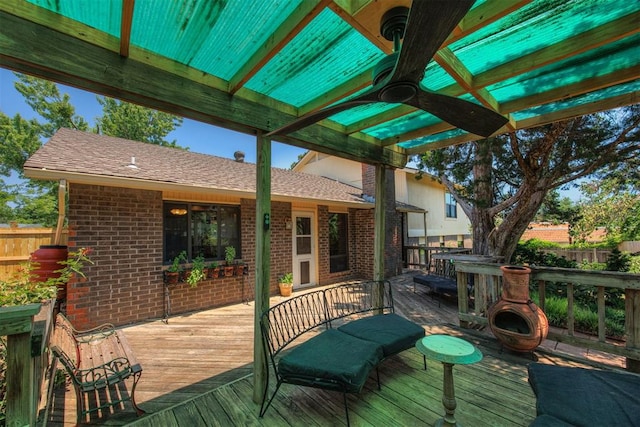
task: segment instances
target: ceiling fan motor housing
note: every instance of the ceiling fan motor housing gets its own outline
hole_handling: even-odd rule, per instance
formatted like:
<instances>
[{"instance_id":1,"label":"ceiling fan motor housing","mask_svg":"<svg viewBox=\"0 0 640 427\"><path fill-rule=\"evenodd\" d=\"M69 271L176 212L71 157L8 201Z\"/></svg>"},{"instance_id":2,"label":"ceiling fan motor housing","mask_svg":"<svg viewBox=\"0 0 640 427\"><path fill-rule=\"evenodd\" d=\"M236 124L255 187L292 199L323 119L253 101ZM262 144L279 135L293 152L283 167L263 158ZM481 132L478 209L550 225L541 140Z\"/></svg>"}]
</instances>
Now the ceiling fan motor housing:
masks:
<instances>
[{"instance_id":1,"label":"ceiling fan motor housing","mask_svg":"<svg viewBox=\"0 0 640 427\"><path fill-rule=\"evenodd\" d=\"M383 37L390 41L395 41L394 37L397 33L401 39L404 34L409 13L409 8L400 6L401 7L396 7L389 10L382 16L381 23L380 32Z\"/></svg>"}]
</instances>

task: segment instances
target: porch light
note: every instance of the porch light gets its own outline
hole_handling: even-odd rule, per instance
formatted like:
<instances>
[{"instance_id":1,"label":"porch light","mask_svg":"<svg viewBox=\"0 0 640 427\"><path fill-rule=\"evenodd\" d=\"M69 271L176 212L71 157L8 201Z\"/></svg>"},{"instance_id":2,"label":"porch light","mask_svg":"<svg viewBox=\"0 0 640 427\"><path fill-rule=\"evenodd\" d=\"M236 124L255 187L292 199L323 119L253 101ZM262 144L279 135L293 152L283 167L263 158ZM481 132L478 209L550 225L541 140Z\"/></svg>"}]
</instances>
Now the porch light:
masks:
<instances>
[{"instance_id":1,"label":"porch light","mask_svg":"<svg viewBox=\"0 0 640 427\"><path fill-rule=\"evenodd\" d=\"M170 212L172 215L181 216L187 214L187 209L181 208L174 208L170 210Z\"/></svg>"}]
</instances>

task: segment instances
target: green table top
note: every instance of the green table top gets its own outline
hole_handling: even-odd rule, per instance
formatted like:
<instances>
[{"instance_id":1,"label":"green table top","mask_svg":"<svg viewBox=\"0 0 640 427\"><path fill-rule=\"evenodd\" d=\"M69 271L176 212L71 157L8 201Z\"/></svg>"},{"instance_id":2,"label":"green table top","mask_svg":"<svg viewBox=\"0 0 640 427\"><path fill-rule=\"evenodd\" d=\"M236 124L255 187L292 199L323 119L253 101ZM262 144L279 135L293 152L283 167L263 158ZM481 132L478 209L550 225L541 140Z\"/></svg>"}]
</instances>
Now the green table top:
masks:
<instances>
[{"instance_id":1,"label":"green table top","mask_svg":"<svg viewBox=\"0 0 640 427\"><path fill-rule=\"evenodd\" d=\"M470 343L462 339L447 335L431 335L420 339L416 343L416 347L421 353L430 358L442 362L456 364L471 364L482 360L483 355L477 348Z\"/></svg>"}]
</instances>

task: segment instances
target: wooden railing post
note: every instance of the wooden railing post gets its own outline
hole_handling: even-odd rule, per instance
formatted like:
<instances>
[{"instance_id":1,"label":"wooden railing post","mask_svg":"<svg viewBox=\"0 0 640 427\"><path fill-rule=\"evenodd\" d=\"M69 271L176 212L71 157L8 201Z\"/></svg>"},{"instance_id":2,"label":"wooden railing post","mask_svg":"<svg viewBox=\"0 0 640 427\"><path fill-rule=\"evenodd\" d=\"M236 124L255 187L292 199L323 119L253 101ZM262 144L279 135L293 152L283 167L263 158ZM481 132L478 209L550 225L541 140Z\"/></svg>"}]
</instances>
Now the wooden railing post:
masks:
<instances>
[{"instance_id":1,"label":"wooden railing post","mask_svg":"<svg viewBox=\"0 0 640 427\"><path fill-rule=\"evenodd\" d=\"M625 289L625 301L626 337L626 349L640 349L640 290L634 289ZM628 357L626 359L626 369L633 372L640 373L640 360Z\"/></svg>"},{"instance_id":2,"label":"wooden railing post","mask_svg":"<svg viewBox=\"0 0 640 427\"><path fill-rule=\"evenodd\" d=\"M34 390L35 380L34 363L32 363L31 342L31 333L33 325L33 318L40 310L41 304L30 304L21 306L4 307L0 309L0 335L7 335L7 370L6 377L7 389L6 404L7 426L16 426L35 425L37 404Z\"/></svg>"}]
</instances>

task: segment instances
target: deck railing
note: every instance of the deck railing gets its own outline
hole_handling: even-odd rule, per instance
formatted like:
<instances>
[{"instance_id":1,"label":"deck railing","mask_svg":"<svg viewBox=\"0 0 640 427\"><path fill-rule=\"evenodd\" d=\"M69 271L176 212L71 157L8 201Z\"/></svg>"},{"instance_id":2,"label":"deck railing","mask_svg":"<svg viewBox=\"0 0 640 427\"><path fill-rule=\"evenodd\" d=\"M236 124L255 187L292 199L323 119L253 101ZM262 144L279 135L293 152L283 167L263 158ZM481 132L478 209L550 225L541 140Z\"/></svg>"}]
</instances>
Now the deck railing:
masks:
<instances>
[{"instance_id":1,"label":"deck railing","mask_svg":"<svg viewBox=\"0 0 640 427\"><path fill-rule=\"evenodd\" d=\"M560 342L564 342L584 348L598 350L625 357L627 358L627 369L640 372L640 274L635 274L546 267L532 267L531 280L538 291L540 308L545 309L546 287L548 283L557 282L566 289L568 310L566 321L566 333L549 331L548 338ZM501 292L502 275L499 263L459 262L456 265L457 283L467 284L468 275L473 275L474 279L473 297L474 301L473 308L469 307L470 296L466 286L458 286L458 296L459 318L461 326L468 327L473 324L488 325L487 311L489 307L500 298ZM586 286L594 286L596 290L594 301L597 307L598 319L598 327L597 336L590 337L575 333L576 320L574 311L576 290ZM605 329L605 289L622 289L625 293L625 336L623 342L607 339Z\"/></svg>"},{"instance_id":2,"label":"deck railing","mask_svg":"<svg viewBox=\"0 0 640 427\"><path fill-rule=\"evenodd\" d=\"M457 248L449 247L431 246L417 245L415 246L403 246L403 261L406 268L418 268L424 270L428 269L429 262L432 254L445 252L452 254L470 254L472 249L466 248Z\"/></svg>"}]
</instances>

